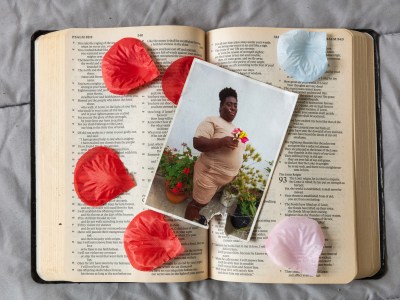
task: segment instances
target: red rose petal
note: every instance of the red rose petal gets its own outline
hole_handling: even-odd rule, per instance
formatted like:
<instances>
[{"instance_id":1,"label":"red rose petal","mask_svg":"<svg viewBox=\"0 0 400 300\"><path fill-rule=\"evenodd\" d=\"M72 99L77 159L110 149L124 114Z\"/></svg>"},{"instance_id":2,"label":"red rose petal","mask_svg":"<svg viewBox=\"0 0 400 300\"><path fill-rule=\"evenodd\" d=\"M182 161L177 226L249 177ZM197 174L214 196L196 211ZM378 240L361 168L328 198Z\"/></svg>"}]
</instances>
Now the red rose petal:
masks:
<instances>
[{"instance_id":1,"label":"red rose petal","mask_svg":"<svg viewBox=\"0 0 400 300\"><path fill-rule=\"evenodd\" d=\"M153 80L160 74L155 64L139 39L131 38L123 38L114 44L107 52L104 56L102 62L102 74L104 82L108 90L112 93L122 95L126 94L132 90Z\"/></svg>"},{"instance_id":2,"label":"red rose petal","mask_svg":"<svg viewBox=\"0 0 400 300\"><path fill-rule=\"evenodd\" d=\"M184 249L162 214L151 210L145 210L134 217L126 229L124 236L124 245L126 253L131 264L135 269L143 271L150 271L160 266L166 262L174 258L184 252Z\"/></svg>"},{"instance_id":3,"label":"red rose petal","mask_svg":"<svg viewBox=\"0 0 400 300\"><path fill-rule=\"evenodd\" d=\"M99 146L91 149L81 156L76 165L74 173L74 184L75 190L79 198L86 204L92 206L99 206L104 204L135 186L137 185L125 168L122 162L116 152L110 148Z\"/></svg>"},{"instance_id":4,"label":"red rose petal","mask_svg":"<svg viewBox=\"0 0 400 300\"><path fill-rule=\"evenodd\" d=\"M179 59L175 61L168 67L163 76L162 81L162 88L166 97L175 104L178 104L181 94L192 64L193 60L198 57L191 56L187 56Z\"/></svg>"}]
</instances>

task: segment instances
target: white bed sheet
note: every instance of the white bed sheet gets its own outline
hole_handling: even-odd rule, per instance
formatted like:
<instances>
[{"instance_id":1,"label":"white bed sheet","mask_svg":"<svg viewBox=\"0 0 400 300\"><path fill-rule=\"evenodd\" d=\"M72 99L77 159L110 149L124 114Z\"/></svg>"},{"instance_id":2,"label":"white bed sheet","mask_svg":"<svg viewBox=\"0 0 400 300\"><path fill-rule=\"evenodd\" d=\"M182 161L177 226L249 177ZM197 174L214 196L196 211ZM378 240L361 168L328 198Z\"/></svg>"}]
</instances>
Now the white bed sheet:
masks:
<instances>
[{"instance_id":1,"label":"white bed sheet","mask_svg":"<svg viewBox=\"0 0 400 300\"><path fill-rule=\"evenodd\" d=\"M400 154L400 21L400 2L367 0L347 1L288 0L282 1L269 0L233 1L179 1L79 0L75 1L3 0L0 4L0 202L0 299L307 299L400 299L400 198ZM386 216L387 272L380 280L358 280L346 285L285 285L230 283L209 280L200 282L169 284L110 283L104 284L37 284L31 279L30 208L31 199L30 188L30 36L38 29L48 30L75 27L108 27L153 25L172 24L197 26L206 30L231 26L320 27L372 28L381 35L380 44L382 94L382 114Z\"/></svg>"}]
</instances>

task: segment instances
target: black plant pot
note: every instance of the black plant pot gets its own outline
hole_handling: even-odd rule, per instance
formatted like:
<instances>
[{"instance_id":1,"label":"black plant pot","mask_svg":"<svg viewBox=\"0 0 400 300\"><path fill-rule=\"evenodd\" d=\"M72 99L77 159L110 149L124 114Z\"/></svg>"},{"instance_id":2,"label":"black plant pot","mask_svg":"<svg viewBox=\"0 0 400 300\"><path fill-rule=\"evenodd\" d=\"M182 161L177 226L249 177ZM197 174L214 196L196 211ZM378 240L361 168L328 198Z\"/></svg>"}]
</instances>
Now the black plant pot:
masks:
<instances>
[{"instance_id":1,"label":"black plant pot","mask_svg":"<svg viewBox=\"0 0 400 300\"><path fill-rule=\"evenodd\" d=\"M238 229L246 227L250 224L251 220L251 217L242 215L240 211L240 207L237 207L235 210L234 214L230 216L231 223L234 228Z\"/></svg>"}]
</instances>

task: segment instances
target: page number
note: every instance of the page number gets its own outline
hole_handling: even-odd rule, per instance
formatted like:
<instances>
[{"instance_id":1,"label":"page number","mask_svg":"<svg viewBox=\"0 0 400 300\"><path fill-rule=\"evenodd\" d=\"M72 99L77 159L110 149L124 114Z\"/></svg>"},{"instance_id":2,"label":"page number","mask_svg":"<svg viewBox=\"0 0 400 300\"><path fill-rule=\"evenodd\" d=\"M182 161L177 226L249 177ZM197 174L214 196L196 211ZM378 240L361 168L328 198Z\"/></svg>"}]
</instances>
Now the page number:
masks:
<instances>
[{"instance_id":1,"label":"page number","mask_svg":"<svg viewBox=\"0 0 400 300\"><path fill-rule=\"evenodd\" d=\"M283 176L279 177L279 182L282 183L287 183L287 177L285 176L281 177Z\"/></svg>"},{"instance_id":2,"label":"page number","mask_svg":"<svg viewBox=\"0 0 400 300\"><path fill-rule=\"evenodd\" d=\"M138 37L143 37L143 34L142 33L138 33L137 36Z\"/></svg>"}]
</instances>

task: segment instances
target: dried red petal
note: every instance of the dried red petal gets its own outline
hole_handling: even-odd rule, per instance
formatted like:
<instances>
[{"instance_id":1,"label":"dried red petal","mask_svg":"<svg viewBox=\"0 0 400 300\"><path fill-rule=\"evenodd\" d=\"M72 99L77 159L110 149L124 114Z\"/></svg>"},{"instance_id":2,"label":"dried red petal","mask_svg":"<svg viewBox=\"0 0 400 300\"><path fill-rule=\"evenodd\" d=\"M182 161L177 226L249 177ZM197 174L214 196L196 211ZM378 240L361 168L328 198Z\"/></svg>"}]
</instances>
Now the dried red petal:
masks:
<instances>
[{"instance_id":1,"label":"dried red petal","mask_svg":"<svg viewBox=\"0 0 400 300\"><path fill-rule=\"evenodd\" d=\"M178 104L180 97L192 64L193 60L198 57L191 56L187 56L179 59L175 61L168 67L163 76L162 81L162 88L165 95L169 100L175 104Z\"/></svg>"},{"instance_id":2,"label":"dried red petal","mask_svg":"<svg viewBox=\"0 0 400 300\"><path fill-rule=\"evenodd\" d=\"M108 90L112 93L122 95L126 94L137 87L142 86L158 77L160 74L155 64L139 39L131 38L123 38L114 44L105 54L102 61L102 74L104 82Z\"/></svg>"},{"instance_id":3,"label":"dried red petal","mask_svg":"<svg viewBox=\"0 0 400 300\"><path fill-rule=\"evenodd\" d=\"M116 152L108 147L99 146L91 149L81 156L76 165L74 173L74 184L75 190L79 198L86 204L92 206L98 206L103 205L114 198L136 186L136 184L132 177L130 176Z\"/></svg>"},{"instance_id":4,"label":"dried red petal","mask_svg":"<svg viewBox=\"0 0 400 300\"><path fill-rule=\"evenodd\" d=\"M126 253L131 264L135 269L143 271L150 271L160 266L170 260L183 253L184 249L178 239L169 225L165 220L164 215L151 210L145 210L135 216L126 229L124 236L124 245Z\"/></svg>"}]
</instances>

